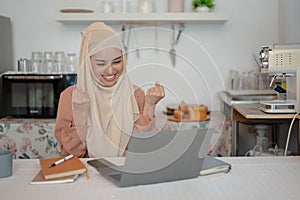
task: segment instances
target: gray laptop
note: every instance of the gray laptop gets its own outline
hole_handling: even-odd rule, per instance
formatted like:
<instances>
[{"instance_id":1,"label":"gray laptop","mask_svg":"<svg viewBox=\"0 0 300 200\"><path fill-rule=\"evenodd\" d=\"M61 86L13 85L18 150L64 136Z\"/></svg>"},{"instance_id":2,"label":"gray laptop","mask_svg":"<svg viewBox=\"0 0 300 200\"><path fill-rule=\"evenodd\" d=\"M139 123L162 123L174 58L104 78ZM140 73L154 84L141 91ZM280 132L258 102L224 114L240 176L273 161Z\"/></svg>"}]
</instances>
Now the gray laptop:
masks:
<instances>
[{"instance_id":1,"label":"gray laptop","mask_svg":"<svg viewBox=\"0 0 300 200\"><path fill-rule=\"evenodd\" d=\"M120 187L158 183L179 180L188 179L198 177L201 166L204 158L212 135L210 129L189 129L185 130L181 130L152 133L153 132L136 133L132 135L129 144L124 165L118 166L103 158L90 160L87 163L97 169L100 173L102 175Z\"/></svg>"}]
</instances>

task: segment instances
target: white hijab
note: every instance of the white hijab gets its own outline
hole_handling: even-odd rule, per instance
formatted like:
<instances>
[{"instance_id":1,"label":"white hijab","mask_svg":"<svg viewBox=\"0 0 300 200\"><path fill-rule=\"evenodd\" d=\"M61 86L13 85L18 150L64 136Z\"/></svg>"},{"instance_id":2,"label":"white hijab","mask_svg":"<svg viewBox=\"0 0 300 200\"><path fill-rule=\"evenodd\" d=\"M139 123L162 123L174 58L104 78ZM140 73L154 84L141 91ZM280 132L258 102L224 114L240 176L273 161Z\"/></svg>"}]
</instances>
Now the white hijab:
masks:
<instances>
[{"instance_id":1,"label":"white hijab","mask_svg":"<svg viewBox=\"0 0 300 200\"><path fill-rule=\"evenodd\" d=\"M121 156L123 155L133 130L135 120L138 118L139 110L134 94L134 89L127 75L125 65L123 71L116 84L111 87L104 86L94 74L91 65L90 57L99 51L104 49L113 47L121 50L123 54L123 63L125 63L125 51L122 43L116 32L111 28L105 25L104 23L97 22L92 24L82 32L82 42L80 52L78 73L77 74L77 87L86 94L89 100L90 110L87 120L89 126L87 131L86 142L88 151L90 157L102 157ZM72 102L78 102L75 95L73 96ZM81 116L75 116L74 119L80 119Z\"/></svg>"}]
</instances>

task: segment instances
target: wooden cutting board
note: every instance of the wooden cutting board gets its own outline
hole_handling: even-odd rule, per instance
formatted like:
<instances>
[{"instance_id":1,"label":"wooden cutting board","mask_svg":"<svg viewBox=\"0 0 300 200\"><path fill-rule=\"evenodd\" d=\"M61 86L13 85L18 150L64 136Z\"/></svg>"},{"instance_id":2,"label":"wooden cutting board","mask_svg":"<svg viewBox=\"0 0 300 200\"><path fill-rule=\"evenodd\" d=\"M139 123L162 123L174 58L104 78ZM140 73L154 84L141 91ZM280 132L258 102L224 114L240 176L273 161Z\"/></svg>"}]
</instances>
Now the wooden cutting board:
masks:
<instances>
[{"instance_id":1,"label":"wooden cutting board","mask_svg":"<svg viewBox=\"0 0 300 200\"><path fill-rule=\"evenodd\" d=\"M91 13L95 11L88 9L71 8L68 8L70 9L61 9L60 12L65 13Z\"/></svg>"}]
</instances>

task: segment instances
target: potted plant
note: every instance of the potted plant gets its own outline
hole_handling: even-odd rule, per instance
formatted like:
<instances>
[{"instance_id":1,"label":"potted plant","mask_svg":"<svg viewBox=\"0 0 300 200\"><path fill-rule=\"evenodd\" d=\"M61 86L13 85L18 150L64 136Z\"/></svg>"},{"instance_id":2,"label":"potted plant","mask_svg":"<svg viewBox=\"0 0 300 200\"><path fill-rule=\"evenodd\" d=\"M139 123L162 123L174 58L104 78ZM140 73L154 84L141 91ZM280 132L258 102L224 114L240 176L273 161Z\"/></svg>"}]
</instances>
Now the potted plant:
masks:
<instances>
[{"instance_id":1,"label":"potted plant","mask_svg":"<svg viewBox=\"0 0 300 200\"><path fill-rule=\"evenodd\" d=\"M199 12L207 12L211 10L215 7L215 4L213 0L193 0L192 3L192 5L193 9L198 11Z\"/></svg>"}]
</instances>

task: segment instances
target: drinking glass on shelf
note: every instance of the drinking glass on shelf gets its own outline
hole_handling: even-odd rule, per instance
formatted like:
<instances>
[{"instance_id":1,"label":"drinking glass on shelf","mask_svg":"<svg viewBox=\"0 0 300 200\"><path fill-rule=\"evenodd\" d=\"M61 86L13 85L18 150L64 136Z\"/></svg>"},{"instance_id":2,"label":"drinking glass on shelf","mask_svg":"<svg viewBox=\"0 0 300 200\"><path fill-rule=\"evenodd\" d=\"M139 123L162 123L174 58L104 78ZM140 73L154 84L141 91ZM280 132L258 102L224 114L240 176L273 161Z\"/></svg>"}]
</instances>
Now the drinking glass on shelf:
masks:
<instances>
[{"instance_id":1,"label":"drinking glass on shelf","mask_svg":"<svg viewBox=\"0 0 300 200\"><path fill-rule=\"evenodd\" d=\"M168 2L167 0L163 1L159 0L153 0L154 6L154 11L157 13L163 13L168 12Z\"/></svg>"},{"instance_id":2,"label":"drinking glass on shelf","mask_svg":"<svg viewBox=\"0 0 300 200\"><path fill-rule=\"evenodd\" d=\"M103 2L102 0L101 9L102 13L112 13L113 8L112 4L113 3L108 0L104 0Z\"/></svg>"},{"instance_id":3,"label":"drinking glass on shelf","mask_svg":"<svg viewBox=\"0 0 300 200\"><path fill-rule=\"evenodd\" d=\"M231 69L229 72L229 74L226 81L226 89L231 90L238 90L239 81L238 77L239 79L239 72L236 70Z\"/></svg>"},{"instance_id":4,"label":"drinking glass on shelf","mask_svg":"<svg viewBox=\"0 0 300 200\"><path fill-rule=\"evenodd\" d=\"M251 90L257 90L258 88L258 76L256 72L252 71L248 72L248 77L247 75L248 83L248 89Z\"/></svg>"},{"instance_id":5,"label":"drinking glass on shelf","mask_svg":"<svg viewBox=\"0 0 300 200\"><path fill-rule=\"evenodd\" d=\"M67 54L66 63L66 71L69 72L75 72L77 68L77 58L75 53L69 53Z\"/></svg>"},{"instance_id":6,"label":"drinking glass on shelf","mask_svg":"<svg viewBox=\"0 0 300 200\"><path fill-rule=\"evenodd\" d=\"M112 2L113 6L113 12L116 13L126 13L131 12L131 7L130 1L126 0L115 0ZM132 9L135 13L137 10L138 9Z\"/></svg>"},{"instance_id":7,"label":"drinking glass on shelf","mask_svg":"<svg viewBox=\"0 0 300 200\"><path fill-rule=\"evenodd\" d=\"M242 72L239 76L239 87L238 85L239 90L246 90L250 89L248 87L248 77L247 72Z\"/></svg>"},{"instance_id":8,"label":"drinking glass on shelf","mask_svg":"<svg viewBox=\"0 0 300 200\"><path fill-rule=\"evenodd\" d=\"M65 53L62 51L57 51L56 53L55 51L54 62L55 67L54 71L58 73L63 72L65 69L64 70L65 66Z\"/></svg>"},{"instance_id":9,"label":"drinking glass on shelf","mask_svg":"<svg viewBox=\"0 0 300 200\"><path fill-rule=\"evenodd\" d=\"M267 90L271 89L270 86L271 77L270 76L268 73L260 73L258 79L259 77L259 89L262 90Z\"/></svg>"},{"instance_id":10,"label":"drinking glass on shelf","mask_svg":"<svg viewBox=\"0 0 300 200\"><path fill-rule=\"evenodd\" d=\"M53 60L53 53L49 51L45 51L47 52L44 52L44 71L47 73L51 73L53 70L53 65L54 67Z\"/></svg>"},{"instance_id":11,"label":"drinking glass on shelf","mask_svg":"<svg viewBox=\"0 0 300 200\"><path fill-rule=\"evenodd\" d=\"M43 56L41 55L43 55L42 52L32 52L31 65L31 71L34 73L38 73L42 71L41 69L42 67Z\"/></svg>"}]
</instances>

